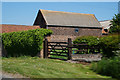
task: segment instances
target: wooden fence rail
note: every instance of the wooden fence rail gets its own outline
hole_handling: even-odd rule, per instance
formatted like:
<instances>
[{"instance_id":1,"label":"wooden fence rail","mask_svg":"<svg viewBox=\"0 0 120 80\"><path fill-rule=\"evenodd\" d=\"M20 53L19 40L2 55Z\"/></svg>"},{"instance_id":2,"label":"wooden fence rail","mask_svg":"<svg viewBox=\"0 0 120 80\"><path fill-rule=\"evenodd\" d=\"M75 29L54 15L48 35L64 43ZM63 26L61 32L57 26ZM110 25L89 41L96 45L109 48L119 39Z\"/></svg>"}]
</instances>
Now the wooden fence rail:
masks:
<instances>
[{"instance_id":1,"label":"wooden fence rail","mask_svg":"<svg viewBox=\"0 0 120 80\"><path fill-rule=\"evenodd\" d=\"M44 49L43 54L44 52L44 58L48 58L49 55L52 55L63 56L67 57L68 60L71 60L72 58L72 51L74 51L71 49L76 48L79 50L74 50L75 51L80 52L78 51L83 51L87 53L88 53L88 49L90 49L91 52L94 53L96 49L97 50L99 54L100 52L100 47L98 46L90 46L87 44L72 44L72 42L71 38L68 38L68 42L47 42L49 41L45 38L43 47L44 47L43 51ZM55 53L56 54L51 54L51 53ZM63 53L65 54L67 55L63 55Z\"/></svg>"}]
</instances>

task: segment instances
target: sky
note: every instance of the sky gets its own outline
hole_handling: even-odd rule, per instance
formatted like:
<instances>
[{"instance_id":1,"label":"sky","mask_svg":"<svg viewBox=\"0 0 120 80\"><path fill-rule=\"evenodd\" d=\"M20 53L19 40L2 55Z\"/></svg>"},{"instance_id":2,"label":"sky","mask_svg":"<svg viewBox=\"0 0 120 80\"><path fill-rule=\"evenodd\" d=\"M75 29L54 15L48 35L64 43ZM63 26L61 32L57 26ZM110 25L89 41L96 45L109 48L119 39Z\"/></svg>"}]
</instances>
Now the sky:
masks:
<instances>
[{"instance_id":1,"label":"sky","mask_svg":"<svg viewBox=\"0 0 120 80\"><path fill-rule=\"evenodd\" d=\"M120 0L0 0L3 2L116 2L120 1Z\"/></svg>"},{"instance_id":2,"label":"sky","mask_svg":"<svg viewBox=\"0 0 120 80\"><path fill-rule=\"evenodd\" d=\"M35 19L37 15L39 9L41 9L57 11L72 12L79 13L94 14L99 21L106 20L111 20L113 18L114 14L117 14L118 12L118 2L2 2L2 24L8 24L25 25L33 25Z\"/></svg>"}]
</instances>

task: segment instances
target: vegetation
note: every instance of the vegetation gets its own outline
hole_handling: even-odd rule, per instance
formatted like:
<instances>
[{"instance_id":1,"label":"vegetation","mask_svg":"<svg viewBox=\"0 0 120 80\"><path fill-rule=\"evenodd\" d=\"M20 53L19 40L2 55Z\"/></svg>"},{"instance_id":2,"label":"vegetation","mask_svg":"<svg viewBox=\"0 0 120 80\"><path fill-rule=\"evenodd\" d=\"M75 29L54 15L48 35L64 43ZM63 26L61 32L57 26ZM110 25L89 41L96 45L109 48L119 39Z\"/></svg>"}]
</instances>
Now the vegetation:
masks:
<instances>
[{"instance_id":1,"label":"vegetation","mask_svg":"<svg viewBox=\"0 0 120 80\"><path fill-rule=\"evenodd\" d=\"M112 20L111 22L111 26L109 32L112 33L117 33L115 32L120 33L120 14L115 14L115 15Z\"/></svg>"},{"instance_id":2,"label":"vegetation","mask_svg":"<svg viewBox=\"0 0 120 80\"><path fill-rule=\"evenodd\" d=\"M92 70L103 75L112 76L114 78L120 79L120 57L116 57L109 59L105 59L105 58L101 60L101 61L97 63L93 63L93 64L91 68Z\"/></svg>"},{"instance_id":3,"label":"vegetation","mask_svg":"<svg viewBox=\"0 0 120 80\"><path fill-rule=\"evenodd\" d=\"M110 36L105 36L100 38L100 45L102 49L103 53L103 55L107 57L111 57L116 56L116 52L115 54L114 51L119 50L120 46L120 44L119 46L120 40L119 39L120 35L108 35Z\"/></svg>"},{"instance_id":4,"label":"vegetation","mask_svg":"<svg viewBox=\"0 0 120 80\"><path fill-rule=\"evenodd\" d=\"M7 72L16 74L18 73L24 76L32 78L110 78L112 77L102 76L97 74L91 70L90 69L88 65L76 64L72 63L68 63L64 61L52 59L41 59L37 57L27 57L23 56L25 57L21 57L15 58L16 57L4 58L2 60L2 70L3 70Z\"/></svg>"},{"instance_id":5,"label":"vegetation","mask_svg":"<svg viewBox=\"0 0 120 80\"><path fill-rule=\"evenodd\" d=\"M4 47L7 51L7 55L8 57L13 56L21 56L23 55L36 56L37 53L41 50L42 46L41 47L43 40L43 38L44 36L52 34L52 31L47 29L35 29L33 30L23 31L19 32L3 33L2 36L2 42L4 46Z\"/></svg>"},{"instance_id":6,"label":"vegetation","mask_svg":"<svg viewBox=\"0 0 120 80\"><path fill-rule=\"evenodd\" d=\"M65 56L61 56L55 55L57 53L53 52L50 52L50 57L52 58L56 58L66 60L68 59L67 55L68 57L67 53L60 53ZM62 52L62 50L54 50L57 52ZM66 52L67 52L67 51L66 50Z\"/></svg>"},{"instance_id":7,"label":"vegetation","mask_svg":"<svg viewBox=\"0 0 120 80\"><path fill-rule=\"evenodd\" d=\"M78 37L72 42L75 44L88 44L90 46L88 47L97 46L99 45L99 38L95 36L81 36L83 37ZM89 53L93 53L94 52L93 49L87 49L87 51L82 51L77 52L77 54L86 54L86 52L89 54ZM81 48L77 48L76 50L79 49L77 50L81 50ZM97 51L98 53L98 49L95 50L94 48L95 52ZM84 50L84 49L83 48L83 50ZM75 52L75 51L74 50L74 52Z\"/></svg>"},{"instance_id":8,"label":"vegetation","mask_svg":"<svg viewBox=\"0 0 120 80\"><path fill-rule=\"evenodd\" d=\"M100 44L99 43L99 38L95 36L81 36L83 37L78 37L72 42L75 44L87 44L91 46L96 45Z\"/></svg>"},{"instance_id":9,"label":"vegetation","mask_svg":"<svg viewBox=\"0 0 120 80\"><path fill-rule=\"evenodd\" d=\"M76 38L73 42L73 43L78 44L86 43L87 44L91 46L97 45L101 47L103 55L106 57L112 57L116 55L116 54L112 52L115 51L119 49L119 45L120 41L119 39L120 35L109 35L107 36L102 37L98 38L100 37L90 36L84 36Z\"/></svg>"}]
</instances>

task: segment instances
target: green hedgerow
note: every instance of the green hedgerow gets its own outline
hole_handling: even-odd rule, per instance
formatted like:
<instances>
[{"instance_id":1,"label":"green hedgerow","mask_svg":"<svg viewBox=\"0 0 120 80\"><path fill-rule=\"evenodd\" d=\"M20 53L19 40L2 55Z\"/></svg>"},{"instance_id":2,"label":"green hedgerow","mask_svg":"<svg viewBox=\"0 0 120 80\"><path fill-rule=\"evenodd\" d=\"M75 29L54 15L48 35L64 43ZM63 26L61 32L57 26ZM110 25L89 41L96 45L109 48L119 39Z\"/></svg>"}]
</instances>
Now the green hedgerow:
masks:
<instances>
[{"instance_id":1,"label":"green hedgerow","mask_svg":"<svg viewBox=\"0 0 120 80\"><path fill-rule=\"evenodd\" d=\"M115 56L116 54L112 51L115 51L119 49L120 47L119 45L120 41L119 39L120 35L108 35L110 36L105 36L100 38L100 45L102 49L104 56L109 57Z\"/></svg>"},{"instance_id":2,"label":"green hedgerow","mask_svg":"<svg viewBox=\"0 0 120 80\"><path fill-rule=\"evenodd\" d=\"M42 47L41 44L42 46L44 36L46 36L52 34L52 31L47 29L44 29L40 28L42 29L37 29L25 31L18 32L4 33L2 35L2 42L4 46L4 47L7 51L7 55L10 57L11 56L18 56L27 55L34 56L40 51Z\"/></svg>"},{"instance_id":3,"label":"green hedgerow","mask_svg":"<svg viewBox=\"0 0 120 80\"><path fill-rule=\"evenodd\" d=\"M120 35L116 34L117 35L111 35L105 36L99 37L101 38L94 36L84 36L78 37L72 42L75 44L87 44L91 46L95 46L96 45L100 47L102 52L100 53L104 53L102 54L106 57L112 57L116 55L116 53L114 53L114 51L119 50L120 46L120 44L119 46L120 42L119 38L120 40Z\"/></svg>"},{"instance_id":4,"label":"green hedgerow","mask_svg":"<svg viewBox=\"0 0 120 80\"><path fill-rule=\"evenodd\" d=\"M75 44L85 44L83 43L90 45L91 46L100 44L99 43L99 38L95 36L82 36L77 38L72 42Z\"/></svg>"}]
</instances>

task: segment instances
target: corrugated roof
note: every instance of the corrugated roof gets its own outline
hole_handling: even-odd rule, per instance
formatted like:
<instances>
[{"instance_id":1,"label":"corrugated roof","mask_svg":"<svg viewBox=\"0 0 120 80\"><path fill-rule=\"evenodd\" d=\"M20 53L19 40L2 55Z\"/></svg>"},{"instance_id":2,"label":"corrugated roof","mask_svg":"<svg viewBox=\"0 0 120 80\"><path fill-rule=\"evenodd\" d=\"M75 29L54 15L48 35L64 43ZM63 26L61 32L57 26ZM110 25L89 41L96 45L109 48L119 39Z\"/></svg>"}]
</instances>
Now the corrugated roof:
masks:
<instances>
[{"instance_id":1,"label":"corrugated roof","mask_svg":"<svg viewBox=\"0 0 120 80\"><path fill-rule=\"evenodd\" d=\"M110 27L111 21L113 20L107 20L103 21L100 21L100 23L104 29L109 29Z\"/></svg>"},{"instance_id":2,"label":"corrugated roof","mask_svg":"<svg viewBox=\"0 0 120 80\"><path fill-rule=\"evenodd\" d=\"M44 10L40 10L46 22L46 25L56 25L67 26L71 26L86 27L101 27L100 23L98 21L94 15L92 14L86 14L78 13L66 12L56 11Z\"/></svg>"}]
</instances>

